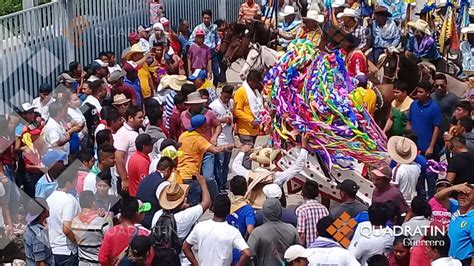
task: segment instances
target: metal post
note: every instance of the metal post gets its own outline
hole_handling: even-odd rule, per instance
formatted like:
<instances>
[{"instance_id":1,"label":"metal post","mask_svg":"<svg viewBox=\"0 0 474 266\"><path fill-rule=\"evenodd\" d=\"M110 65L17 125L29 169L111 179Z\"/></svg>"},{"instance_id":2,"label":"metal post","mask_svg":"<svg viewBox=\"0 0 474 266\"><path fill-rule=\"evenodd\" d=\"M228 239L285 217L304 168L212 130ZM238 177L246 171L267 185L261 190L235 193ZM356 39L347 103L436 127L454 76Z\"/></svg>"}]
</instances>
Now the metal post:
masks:
<instances>
[{"instance_id":1,"label":"metal post","mask_svg":"<svg viewBox=\"0 0 474 266\"><path fill-rule=\"evenodd\" d=\"M63 17L64 19L64 23L65 29L62 30L68 31L70 35L71 34L75 34L75 29L73 29L74 25L74 16L75 18L74 10L74 6L73 1L69 0L60 0L60 3L64 12L64 14L60 14L62 20ZM67 62L71 62L75 60L75 47L74 38L72 36L64 39L64 45L66 53L66 56Z\"/></svg>"},{"instance_id":2,"label":"metal post","mask_svg":"<svg viewBox=\"0 0 474 266\"><path fill-rule=\"evenodd\" d=\"M277 33L276 35L275 46L275 50L279 49L278 48L278 14L279 2L278 0L274 0L274 7L275 23L275 28Z\"/></svg>"},{"instance_id":3,"label":"metal post","mask_svg":"<svg viewBox=\"0 0 474 266\"><path fill-rule=\"evenodd\" d=\"M226 4L226 0L219 0L218 9L218 18L215 19L220 19L227 20Z\"/></svg>"},{"instance_id":4,"label":"metal post","mask_svg":"<svg viewBox=\"0 0 474 266\"><path fill-rule=\"evenodd\" d=\"M22 0L22 6L23 10L32 8L38 5L38 0Z\"/></svg>"}]
</instances>

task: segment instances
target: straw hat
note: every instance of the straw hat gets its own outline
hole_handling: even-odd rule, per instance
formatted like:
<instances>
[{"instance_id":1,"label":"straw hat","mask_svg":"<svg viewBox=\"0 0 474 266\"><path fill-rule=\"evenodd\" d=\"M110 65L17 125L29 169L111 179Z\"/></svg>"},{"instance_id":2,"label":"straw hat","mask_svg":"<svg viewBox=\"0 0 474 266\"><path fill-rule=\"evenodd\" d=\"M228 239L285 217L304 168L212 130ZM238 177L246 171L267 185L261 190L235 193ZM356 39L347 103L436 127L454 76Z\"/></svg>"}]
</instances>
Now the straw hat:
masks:
<instances>
[{"instance_id":1,"label":"straw hat","mask_svg":"<svg viewBox=\"0 0 474 266\"><path fill-rule=\"evenodd\" d=\"M188 81L186 76L182 75L175 75L171 80L171 81L169 84L169 85L173 90L177 91L181 91L181 87L186 84L193 84L192 82Z\"/></svg>"},{"instance_id":2,"label":"straw hat","mask_svg":"<svg viewBox=\"0 0 474 266\"><path fill-rule=\"evenodd\" d=\"M138 43L136 44L134 44L130 49L130 50L125 53L124 57L126 60L130 60L131 56L136 53L144 53L146 52L146 48L145 50L143 46Z\"/></svg>"},{"instance_id":3,"label":"straw hat","mask_svg":"<svg viewBox=\"0 0 474 266\"><path fill-rule=\"evenodd\" d=\"M161 192L159 198L159 203L161 207L165 210L172 210L178 207L184 202L185 198L188 193L189 189L189 185L183 184L171 183L171 184L165 187Z\"/></svg>"},{"instance_id":4,"label":"straw hat","mask_svg":"<svg viewBox=\"0 0 474 266\"><path fill-rule=\"evenodd\" d=\"M428 35L431 35L431 32L429 28L429 25L425 20L419 19L415 21L409 21L407 25L415 29L423 32Z\"/></svg>"},{"instance_id":5,"label":"straw hat","mask_svg":"<svg viewBox=\"0 0 474 266\"><path fill-rule=\"evenodd\" d=\"M251 159L263 165L269 165L271 166L278 155L280 154L281 150L279 149L266 148L262 148L254 151L250 156Z\"/></svg>"},{"instance_id":6,"label":"straw hat","mask_svg":"<svg viewBox=\"0 0 474 266\"><path fill-rule=\"evenodd\" d=\"M465 27L464 26L461 30L461 33L465 34L469 34L474 33L474 24L469 24L469 26Z\"/></svg>"},{"instance_id":7,"label":"straw hat","mask_svg":"<svg viewBox=\"0 0 474 266\"><path fill-rule=\"evenodd\" d=\"M338 18L348 17L357 18L359 17L356 12L356 10L349 8L345 8L343 12L338 14L337 17Z\"/></svg>"},{"instance_id":8,"label":"straw hat","mask_svg":"<svg viewBox=\"0 0 474 266\"><path fill-rule=\"evenodd\" d=\"M130 102L130 99L126 98L127 97L123 94L118 94L113 97L113 105L119 105Z\"/></svg>"},{"instance_id":9,"label":"straw hat","mask_svg":"<svg viewBox=\"0 0 474 266\"><path fill-rule=\"evenodd\" d=\"M203 104L207 102L209 100L205 99L202 99L200 93L198 92L192 92L194 93L190 93L187 97L187 100L183 103L188 104Z\"/></svg>"},{"instance_id":10,"label":"straw hat","mask_svg":"<svg viewBox=\"0 0 474 266\"><path fill-rule=\"evenodd\" d=\"M296 14L295 9L293 6L289 5L288 5L284 7L283 12L279 12L279 14L281 17L285 17L290 15L294 15Z\"/></svg>"},{"instance_id":11,"label":"straw hat","mask_svg":"<svg viewBox=\"0 0 474 266\"><path fill-rule=\"evenodd\" d=\"M390 157L398 163L403 164L407 164L411 163L415 160L417 153L417 147L415 143L411 140L407 138L398 136L394 136L389 139L387 147Z\"/></svg>"},{"instance_id":12,"label":"straw hat","mask_svg":"<svg viewBox=\"0 0 474 266\"><path fill-rule=\"evenodd\" d=\"M306 17L302 17L303 20L312 20L317 22L320 23L324 22L324 16L320 14L319 13L317 10L309 10Z\"/></svg>"}]
</instances>

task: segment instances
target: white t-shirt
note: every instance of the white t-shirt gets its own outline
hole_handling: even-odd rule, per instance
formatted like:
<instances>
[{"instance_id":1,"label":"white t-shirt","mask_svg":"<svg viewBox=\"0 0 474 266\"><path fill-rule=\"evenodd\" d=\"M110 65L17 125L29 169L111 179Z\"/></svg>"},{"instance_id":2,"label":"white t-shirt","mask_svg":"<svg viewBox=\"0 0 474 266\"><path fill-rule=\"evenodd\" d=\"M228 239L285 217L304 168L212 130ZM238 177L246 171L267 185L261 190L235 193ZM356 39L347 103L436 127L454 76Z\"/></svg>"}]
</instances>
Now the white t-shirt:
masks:
<instances>
[{"instance_id":1,"label":"white t-shirt","mask_svg":"<svg viewBox=\"0 0 474 266\"><path fill-rule=\"evenodd\" d=\"M62 126L56 121L51 117L52 118L49 118L45 126L44 126L42 134L44 135L45 142L47 146L48 150L55 150L61 152L63 152L69 155L69 142L65 144L62 146L56 146L58 145L56 143L60 140L65 138L66 131L64 126ZM67 161L63 163L65 164L69 163Z\"/></svg>"},{"instance_id":2,"label":"white t-shirt","mask_svg":"<svg viewBox=\"0 0 474 266\"><path fill-rule=\"evenodd\" d=\"M42 118L46 121L49 117L49 105L55 101L55 100L52 96L50 99L43 107L41 104L41 100L39 96L32 101L32 106L36 107L35 108L35 111L40 113Z\"/></svg>"},{"instance_id":3,"label":"white t-shirt","mask_svg":"<svg viewBox=\"0 0 474 266\"><path fill-rule=\"evenodd\" d=\"M376 254L387 255L391 252L393 246L394 238L394 233L391 228L387 227L380 229L373 229L370 222L361 222L357 227L350 245L349 250L360 263L362 265L367 265L367 259Z\"/></svg>"},{"instance_id":4,"label":"white t-shirt","mask_svg":"<svg viewBox=\"0 0 474 266\"><path fill-rule=\"evenodd\" d=\"M307 248L313 253L308 259L310 266L315 265L327 265L350 266L360 266L360 264L351 252L341 247L331 247L327 248Z\"/></svg>"},{"instance_id":5,"label":"white t-shirt","mask_svg":"<svg viewBox=\"0 0 474 266\"><path fill-rule=\"evenodd\" d=\"M135 141L138 136L139 135L137 131L133 130L127 123L124 123L122 127L117 131L114 137L114 146L116 150L125 152L125 156L124 161L125 161L125 165L126 167L128 163L128 159L135 151L136 153L136 148Z\"/></svg>"},{"instance_id":6,"label":"white t-shirt","mask_svg":"<svg viewBox=\"0 0 474 266\"><path fill-rule=\"evenodd\" d=\"M458 260L451 257L444 257L435 260L431 262L431 266L462 266L462 263Z\"/></svg>"},{"instance_id":7,"label":"white t-shirt","mask_svg":"<svg viewBox=\"0 0 474 266\"><path fill-rule=\"evenodd\" d=\"M0 228L4 228L5 226L5 222L3 216L3 210L0 204ZM4 187L2 183L0 183L0 198L5 196L6 192Z\"/></svg>"},{"instance_id":8,"label":"white t-shirt","mask_svg":"<svg viewBox=\"0 0 474 266\"><path fill-rule=\"evenodd\" d=\"M230 265L232 261L232 249L234 248L240 251L247 249L249 247L238 230L238 229L224 222L216 222L211 219L206 221L201 222L196 225L186 240L189 244L197 247L198 251L198 260L200 265L213 266Z\"/></svg>"},{"instance_id":9,"label":"white t-shirt","mask_svg":"<svg viewBox=\"0 0 474 266\"><path fill-rule=\"evenodd\" d=\"M72 120L78 124L83 124L84 126L80 133L79 134L80 139L81 139L87 134L87 130L86 121L85 117L79 108L73 108L69 107L68 110L68 115Z\"/></svg>"},{"instance_id":10,"label":"white t-shirt","mask_svg":"<svg viewBox=\"0 0 474 266\"><path fill-rule=\"evenodd\" d=\"M87 97L82 104L83 107L86 103L88 103L94 106L97 110L100 114L100 112L102 108L101 104L98 99L91 95L88 95Z\"/></svg>"},{"instance_id":11,"label":"white t-shirt","mask_svg":"<svg viewBox=\"0 0 474 266\"><path fill-rule=\"evenodd\" d=\"M398 185L398 186L404 197L407 202L410 203L413 197L416 190L416 185L421 172L421 166L415 163L409 164L402 164L398 165L392 170L392 174L393 178L392 183Z\"/></svg>"},{"instance_id":12,"label":"white t-shirt","mask_svg":"<svg viewBox=\"0 0 474 266\"><path fill-rule=\"evenodd\" d=\"M233 120L233 104L234 106L233 100L229 100L228 106L224 105L224 104L220 98L218 98L212 102L209 106L215 113L218 119L229 117ZM222 127L222 131L217 140L217 145L219 146L233 143L234 142L233 133L233 124L229 125L226 123L221 123Z\"/></svg>"},{"instance_id":13,"label":"white t-shirt","mask_svg":"<svg viewBox=\"0 0 474 266\"><path fill-rule=\"evenodd\" d=\"M188 235L191 230L193 226L199 219L203 213L203 207L199 204L195 206L181 211L174 214L175 221L177 226L178 236L180 239L184 239ZM155 226L157 221L161 216L164 210L158 210L154 215L151 225Z\"/></svg>"},{"instance_id":14,"label":"white t-shirt","mask_svg":"<svg viewBox=\"0 0 474 266\"><path fill-rule=\"evenodd\" d=\"M46 199L48 204L50 215L47 219L50 245L52 249L53 254L62 255L69 255L72 253L77 253L77 248L66 236L63 232L63 221L72 221L75 216L80 212L80 208L79 203L75 197L62 191L56 190Z\"/></svg>"}]
</instances>

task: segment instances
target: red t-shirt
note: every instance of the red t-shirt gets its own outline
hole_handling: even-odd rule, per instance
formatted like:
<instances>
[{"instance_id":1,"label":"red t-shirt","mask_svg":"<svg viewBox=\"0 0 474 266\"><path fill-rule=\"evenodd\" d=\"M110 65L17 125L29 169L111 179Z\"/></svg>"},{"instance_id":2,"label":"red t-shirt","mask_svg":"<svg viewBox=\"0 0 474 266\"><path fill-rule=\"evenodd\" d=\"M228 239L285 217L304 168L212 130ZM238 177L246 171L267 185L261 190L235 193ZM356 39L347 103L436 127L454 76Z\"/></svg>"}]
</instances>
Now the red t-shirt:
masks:
<instances>
[{"instance_id":1,"label":"red t-shirt","mask_svg":"<svg viewBox=\"0 0 474 266\"><path fill-rule=\"evenodd\" d=\"M115 94L123 94L129 99L134 102L136 102L137 98L136 92L135 92L134 88L124 83L120 85L114 85L113 90L114 88Z\"/></svg>"},{"instance_id":2,"label":"red t-shirt","mask_svg":"<svg viewBox=\"0 0 474 266\"><path fill-rule=\"evenodd\" d=\"M347 68L349 75L353 77L360 73L368 74L367 65L367 60L365 56L361 51L357 50L347 56Z\"/></svg>"},{"instance_id":3,"label":"red t-shirt","mask_svg":"<svg viewBox=\"0 0 474 266\"><path fill-rule=\"evenodd\" d=\"M13 158L13 152L15 140L11 138L7 137L0 137L0 162L4 165L12 165L14 161Z\"/></svg>"},{"instance_id":4,"label":"red t-shirt","mask_svg":"<svg viewBox=\"0 0 474 266\"><path fill-rule=\"evenodd\" d=\"M150 235L150 231L140 225L135 227L131 226L117 225L108 230L104 237L102 244L100 248L98 258L101 265L112 265L113 259L117 258L128 246L135 231L137 227L138 231L136 234L146 236ZM150 252L148 260L149 264L153 258L153 252Z\"/></svg>"},{"instance_id":5,"label":"red t-shirt","mask_svg":"<svg viewBox=\"0 0 474 266\"><path fill-rule=\"evenodd\" d=\"M149 167L151 162L149 156L139 151L134 152L129 159L128 164L129 188L129 196L136 196L139 185L143 178L148 175L149 171Z\"/></svg>"}]
</instances>

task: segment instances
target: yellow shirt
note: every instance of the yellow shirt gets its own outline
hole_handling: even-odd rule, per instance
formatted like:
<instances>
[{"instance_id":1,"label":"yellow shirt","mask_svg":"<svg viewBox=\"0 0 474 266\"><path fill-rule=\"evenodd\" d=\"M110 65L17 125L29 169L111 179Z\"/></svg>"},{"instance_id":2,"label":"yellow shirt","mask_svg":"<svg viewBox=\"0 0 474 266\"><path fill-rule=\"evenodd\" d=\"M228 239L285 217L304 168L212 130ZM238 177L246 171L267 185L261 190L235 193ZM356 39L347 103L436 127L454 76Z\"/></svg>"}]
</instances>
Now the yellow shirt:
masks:
<instances>
[{"instance_id":1,"label":"yellow shirt","mask_svg":"<svg viewBox=\"0 0 474 266\"><path fill-rule=\"evenodd\" d=\"M247 95L246 90L242 85L234 94L234 116L236 120L237 129L237 133L248 136L257 136L259 131L258 128L253 128L252 123L255 118L251 110L248 99Z\"/></svg>"},{"instance_id":2,"label":"yellow shirt","mask_svg":"<svg viewBox=\"0 0 474 266\"><path fill-rule=\"evenodd\" d=\"M140 83L143 98L148 98L152 96L152 92L151 83L152 75L151 75L149 66L146 63L142 65L142 66L138 71L138 76Z\"/></svg>"},{"instance_id":3,"label":"yellow shirt","mask_svg":"<svg viewBox=\"0 0 474 266\"><path fill-rule=\"evenodd\" d=\"M190 132L186 131L181 134L177 142L181 144L179 151L183 152L182 156L178 157L177 176L177 183L182 183L182 179L190 180L194 174L201 172L201 168L203 157L205 153L212 145L210 142L205 139L202 135L195 131Z\"/></svg>"}]
</instances>

